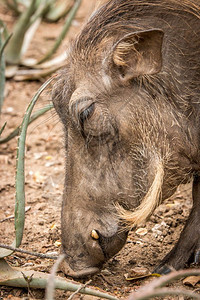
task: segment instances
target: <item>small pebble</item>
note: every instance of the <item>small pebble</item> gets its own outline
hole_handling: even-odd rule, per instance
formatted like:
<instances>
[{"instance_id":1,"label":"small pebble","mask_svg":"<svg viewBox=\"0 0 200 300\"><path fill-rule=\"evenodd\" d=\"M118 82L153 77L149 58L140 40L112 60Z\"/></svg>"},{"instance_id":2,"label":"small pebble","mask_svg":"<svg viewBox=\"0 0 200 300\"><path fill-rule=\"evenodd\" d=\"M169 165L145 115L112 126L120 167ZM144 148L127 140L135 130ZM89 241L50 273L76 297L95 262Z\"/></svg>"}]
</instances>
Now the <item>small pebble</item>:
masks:
<instances>
[{"instance_id":1,"label":"small pebble","mask_svg":"<svg viewBox=\"0 0 200 300\"><path fill-rule=\"evenodd\" d=\"M142 236L146 235L148 231L147 230L146 228L139 228L136 230L136 234Z\"/></svg>"},{"instance_id":2,"label":"small pebble","mask_svg":"<svg viewBox=\"0 0 200 300\"><path fill-rule=\"evenodd\" d=\"M102 274L106 276L109 276L113 274L107 269L105 269L101 271Z\"/></svg>"}]
</instances>

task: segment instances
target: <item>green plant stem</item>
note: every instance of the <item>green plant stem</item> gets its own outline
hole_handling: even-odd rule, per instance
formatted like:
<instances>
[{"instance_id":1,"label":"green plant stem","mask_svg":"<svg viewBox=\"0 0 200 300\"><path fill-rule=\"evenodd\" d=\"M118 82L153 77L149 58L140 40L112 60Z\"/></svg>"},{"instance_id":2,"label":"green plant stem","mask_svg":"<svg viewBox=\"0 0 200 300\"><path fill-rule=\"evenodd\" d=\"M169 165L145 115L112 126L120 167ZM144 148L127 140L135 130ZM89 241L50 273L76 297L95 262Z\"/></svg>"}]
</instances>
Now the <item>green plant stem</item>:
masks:
<instances>
[{"instance_id":1,"label":"green plant stem","mask_svg":"<svg viewBox=\"0 0 200 300\"><path fill-rule=\"evenodd\" d=\"M69 29L73 19L75 19L74 18L81 3L81 0L76 0L75 4L74 5L70 11L62 30L61 33L56 41L54 45L50 51L48 51L44 57L40 60L39 60L37 64L40 64L44 62L50 58L53 55L60 45L65 36Z\"/></svg>"},{"instance_id":2,"label":"green plant stem","mask_svg":"<svg viewBox=\"0 0 200 300\"><path fill-rule=\"evenodd\" d=\"M16 269L10 267L4 259L0 259L0 265L1 269L0 278L0 285L10 286L15 287L27 287L39 289L45 289L48 281L49 276L50 275L42 272L28 271L24 270L23 273ZM66 290L74 292L80 289L80 293L85 294L92 295L97 297L102 298L113 300L118 300L118 298L101 291L90 288L84 288L81 284L77 284L71 281L63 279L62 277L56 276L54 283L56 289ZM26 278L31 280L27 282Z\"/></svg>"},{"instance_id":3,"label":"green plant stem","mask_svg":"<svg viewBox=\"0 0 200 300\"><path fill-rule=\"evenodd\" d=\"M5 50L5 48L7 45L9 41L12 36L12 34L11 34L7 36L5 41L1 47L0 48L0 60L2 58L4 50Z\"/></svg>"},{"instance_id":4,"label":"green plant stem","mask_svg":"<svg viewBox=\"0 0 200 300\"><path fill-rule=\"evenodd\" d=\"M45 113L53 108L53 104L50 104L44 107L45 108L40 109L33 114L30 118L29 123L30 124ZM20 126L18 126L14 131L10 133L7 137L3 138L0 139L0 144L6 143L6 142L10 141L10 140L18 135L19 135L20 130Z\"/></svg>"},{"instance_id":5,"label":"green plant stem","mask_svg":"<svg viewBox=\"0 0 200 300\"><path fill-rule=\"evenodd\" d=\"M15 268L11 268L8 264L4 259L0 259L0 285L3 285L15 287L24 287L45 289L50 275L43 272L38 272L31 270L24 270L22 274L21 270ZM97 297L102 298L113 300L117 300L119 299L102 291L97 290L90 288L86 288L82 285L69 280L64 279L56 275L54 283L56 289L66 290L74 292L80 289L80 293L85 294L92 295Z\"/></svg>"},{"instance_id":6,"label":"green plant stem","mask_svg":"<svg viewBox=\"0 0 200 300\"><path fill-rule=\"evenodd\" d=\"M3 49L2 44L2 32L0 32L0 115L1 113L2 107L4 99L4 95L5 81L5 62L2 47Z\"/></svg>"},{"instance_id":7,"label":"green plant stem","mask_svg":"<svg viewBox=\"0 0 200 300\"><path fill-rule=\"evenodd\" d=\"M11 8L18 16L20 12L18 8L16 0L13 0L13 3L11 3L8 1L10 0L6 1L6 5L10 8Z\"/></svg>"},{"instance_id":8,"label":"green plant stem","mask_svg":"<svg viewBox=\"0 0 200 300\"><path fill-rule=\"evenodd\" d=\"M13 35L10 41L6 50L6 61L11 64L17 64L20 62L21 56L21 51L23 44L25 34L31 23L30 24L31 17L34 13L36 9L36 0L32 0L30 6L22 14L19 19L15 26L13 33Z\"/></svg>"},{"instance_id":9,"label":"green plant stem","mask_svg":"<svg viewBox=\"0 0 200 300\"><path fill-rule=\"evenodd\" d=\"M24 164L25 146L25 142L27 129L32 111L35 104L40 95L43 91L50 83L53 79L54 78L51 78L45 82L39 89L33 98L28 107L25 114L21 127L20 134L18 142L17 159L17 164L16 169L17 167L16 176L16 191L15 214L15 223L16 247L19 247L21 243L23 235L24 224L25 218L25 195L24 184L25 180L24 171Z\"/></svg>"},{"instance_id":10,"label":"green plant stem","mask_svg":"<svg viewBox=\"0 0 200 300\"><path fill-rule=\"evenodd\" d=\"M4 43L2 43L2 35L3 35L0 31L0 115L2 109L4 98L5 80L5 65L4 50L10 39L12 35L9 35ZM2 131L1 132L2 134Z\"/></svg>"},{"instance_id":11,"label":"green plant stem","mask_svg":"<svg viewBox=\"0 0 200 300\"><path fill-rule=\"evenodd\" d=\"M7 123L5 122L1 129L0 130L0 137L3 132L5 128Z\"/></svg>"},{"instance_id":12,"label":"green plant stem","mask_svg":"<svg viewBox=\"0 0 200 300\"><path fill-rule=\"evenodd\" d=\"M38 5L37 9L32 17L31 16L30 27L37 19L42 18L42 16L46 13L44 12L48 11L50 6L51 6L52 0L44 0L40 2L40 5Z\"/></svg>"},{"instance_id":13,"label":"green plant stem","mask_svg":"<svg viewBox=\"0 0 200 300\"><path fill-rule=\"evenodd\" d=\"M2 20L0 20L0 28L4 29L3 30L3 34L1 35L3 35L3 39L6 40L7 40L7 39L10 35L8 31L6 26Z\"/></svg>"},{"instance_id":14,"label":"green plant stem","mask_svg":"<svg viewBox=\"0 0 200 300\"><path fill-rule=\"evenodd\" d=\"M69 11L71 7L70 4L65 1L58 4L55 3L55 4L51 6L49 11L45 17L48 21L55 22L59 20L61 18L66 16ZM68 0L69 3L70 1L71 0Z\"/></svg>"}]
</instances>

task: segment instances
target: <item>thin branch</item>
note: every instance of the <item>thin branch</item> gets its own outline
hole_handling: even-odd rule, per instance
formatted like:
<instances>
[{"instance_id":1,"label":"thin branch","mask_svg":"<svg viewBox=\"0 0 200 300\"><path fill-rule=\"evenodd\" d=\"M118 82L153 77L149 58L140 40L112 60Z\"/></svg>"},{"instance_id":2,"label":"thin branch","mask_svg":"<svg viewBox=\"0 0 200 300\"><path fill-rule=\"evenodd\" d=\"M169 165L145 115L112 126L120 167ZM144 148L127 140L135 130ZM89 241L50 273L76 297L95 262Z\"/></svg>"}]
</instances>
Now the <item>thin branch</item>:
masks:
<instances>
[{"instance_id":1,"label":"thin branch","mask_svg":"<svg viewBox=\"0 0 200 300\"><path fill-rule=\"evenodd\" d=\"M93 281L91 280L88 281L76 291L71 295L69 296L68 300L72 300L75 295L77 294L83 289L87 286Z\"/></svg>"},{"instance_id":2,"label":"thin branch","mask_svg":"<svg viewBox=\"0 0 200 300\"><path fill-rule=\"evenodd\" d=\"M29 251L21 249L22 248L17 248L4 244L0 243L0 248L3 248L14 251L15 252L19 252L25 254L32 255L30 256L35 256L41 258L52 259L56 260L58 258L57 256L53 256L45 254L34 252Z\"/></svg>"},{"instance_id":3,"label":"thin branch","mask_svg":"<svg viewBox=\"0 0 200 300\"><path fill-rule=\"evenodd\" d=\"M22 272L21 272L24 278L27 283L28 291L28 296L32 297L34 300L34 297L31 291L30 284L34 275L34 273L31 274L31 276L28 276Z\"/></svg>"},{"instance_id":4,"label":"thin branch","mask_svg":"<svg viewBox=\"0 0 200 300\"><path fill-rule=\"evenodd\" d=\"M152 291L144 291L139 293L135 292L127 299L130 300L144 300L151 299L157 297L163 297L167 295L183 295L191 298L192 299L196 299L200 300L200 295L191 291L179 289L163 288L159 288L161 289L156 289Z\"/></svg>"},{"instance_id":5,"label":"thin branch","mask_svg":"<svg viewBox=\"0 0 200 300\"><path fill-rule=\"evenodd\" d=\"M16 216L13 215L11 215L7 217L1 220L0 219L0 223L4 223L3 222L14 218ZM31 208L31 206L29 206L25 208L25 212L29 211Z\"/></svg>"},{"instance_id":6,"label":"thin branch","mask_svg":"<svg viewBox=\"0 0 200 300\"><path fill-rule=\"evenodd\" d=\"M56 261L52 268L48 281L46 289L45 298L47 300L54 300L55 281L55 279L56 273L60 264L64 259L65 258L65 254L61 254Z\"/></svg>"},{"instance_id":7,"label":"thin branch","mask_svg":"<svg viewBox=\"0 0 200 300\"><path fill-rule=\"evenodd\" d=\"M141 288L136 292L132 293L128 299L131 300L140 300L149 299L153 297L160 296L160 292L164 293L168 290L168 294L177 293L182 294L186 291L169 289L162 288L173 281L180 279L184 277L196 275L200 275L200 269L190 269L188 270L174 271L167 275L165 275L152 281L151 283L146 285ZM200 295L193 294L193 298L196 299L200 299Z\"/></svg>"},{"instance_id":8,"label":"thin branch","mask_svg":"<svg viewBox=\"0 0 200 300\"><path fill-rule=\"evenodd\" d=\"M158 279L152 282L155 288L158 288L163 287L172 282L173 281L180 279L184 277L191 276L199 276L200 274L200 269L185 269L187 270L183 270L171 272L171 273L161 277Z\"/></svg>"}]
</instances>

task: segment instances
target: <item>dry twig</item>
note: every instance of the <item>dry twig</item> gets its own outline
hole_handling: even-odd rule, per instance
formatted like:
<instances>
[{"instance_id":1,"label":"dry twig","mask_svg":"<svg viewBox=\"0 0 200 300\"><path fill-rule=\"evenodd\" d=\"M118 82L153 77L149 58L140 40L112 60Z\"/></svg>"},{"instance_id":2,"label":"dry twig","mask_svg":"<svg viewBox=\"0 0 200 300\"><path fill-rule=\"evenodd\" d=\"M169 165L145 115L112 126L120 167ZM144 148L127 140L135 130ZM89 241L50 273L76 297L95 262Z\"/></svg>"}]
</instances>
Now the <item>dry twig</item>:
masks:
<instances>
[{"instance_id":1,"label":"dry twig","mask_svg":"<svg viewBox=\"0 0 200 300\"><path fill-rule=\"evenodd\" d=\"M0 242L0 248L3 248L8 249L13 251L18 252L25 254L31 255L32 256L36 256L40 258L52 259L56 260L58 258L57 256L53 256L45 254L34 252L29 251L18 248L15 248L11 246L5 244L1 244Z\"/></svg>"},{"instance_id":2,"label":"dry twig","mask_svg":"<svg viewBox=\"0 0 200 300\"><path fill-rule=\"evenodd\" d=\"M0 219L0 223L4 223L2 222L12 219L16 218L15 217L14 215L11 215L7 217L1 220ZM29 206L25 208L25 212L29 211L31 208L31 206Z\"/></svg>"},{"instance_id":3,"label":"dry twig","mask_svg":"<svg viewBox=\"0 0 200 300\"><path fill-rule=\"evenodd\" d=\"M54 265L53 265L48 281L46 289L45 298L47 300L53 300L54 298L55 283L55 279L56 273L60 264L64 259L65 258L65 254L61 254L58 258Z\"/></svg>"},{"instance_id":4,"label":"dry twig","mask_svg":"<svg viewBox=\"0 0 200 300\"><path fill-rule=\"evenodd\" d=\"M68 300L72 300L75 295L77 294L83 289L87 286L92 282L92 280L88 280L90 281L87 281L84 285L80 286L80 288L71 295L69 296Z\"/></svg>"},{"instance_id":5,"label":"dry twig","mask_svg":"<svg viewBox=\"0 0 200 300\"><path fill-rule=\"evenodd\" d=\"M30 275L32 276L27 276L22 272L21 272L23 276L27 283L28 291L28 295L33 298L34 298L33 294L32 294L30 286L30 281L31 283L34 274Z\"/></svg>"},{"instance_id":6,"label":"dry twig","mask_svg":"<svg viewBox=\"0 0 200 300\"><path fill-rule=\"evenodd\" d=\"M189 291L181 289L177 289L167 288L165 286L173 281L177 280L184 277L194 275L200 275L200 270L198 269L192 269L188 270L184 270L171 272L170 274L161 277L152 281L151 283L144 286L137 291L131 294L128 300L138 300L151 299L158 296L175 295L184 295L189 297L193 299L198 299L200 300L200 296L196 293Z\"/></svg>"}]
</instances>

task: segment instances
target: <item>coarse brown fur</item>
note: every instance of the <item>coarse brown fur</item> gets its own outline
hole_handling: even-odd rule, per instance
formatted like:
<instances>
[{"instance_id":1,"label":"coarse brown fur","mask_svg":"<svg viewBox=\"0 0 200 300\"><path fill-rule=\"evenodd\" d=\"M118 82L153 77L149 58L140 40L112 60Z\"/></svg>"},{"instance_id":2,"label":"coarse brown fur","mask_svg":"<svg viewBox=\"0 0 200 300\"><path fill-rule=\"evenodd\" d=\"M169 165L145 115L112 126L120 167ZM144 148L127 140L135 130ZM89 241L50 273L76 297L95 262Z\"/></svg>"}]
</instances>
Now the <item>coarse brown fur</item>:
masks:
<instances>
[{"instance_id":1,"label":"coarse brown fur","mask_svg":"<svg viewBox=\"0 0 200 300\"><path fill-rule=\"evenodd\" d=\"M99 268L103 262L120 250L126 239L126 227L124 223L128 222L129 227L135 226L149 217L160 202L172 195L178 186L189 181L199 172L200 158L199 154L200 138L199 112L200 108L200 5L198 0L110 0L93 14L69 50L66 66L56 83L53 94L54 105L64 125L66 142L66 184L64 194L62 214L62 235L63 249L67 254L67 259L72 269L83 274L82 270ZM176 250L164 262L177 269L183 266L193 253L179 239L183 254L178 263ZM99 240L93 241L89 232L96 230ZM189 239L188 226L186 225L184 241ZM196 224L197 220L192 216L188 224ZM194 201L199 197L194 196Z\"/></svg>"}]
</instances>

